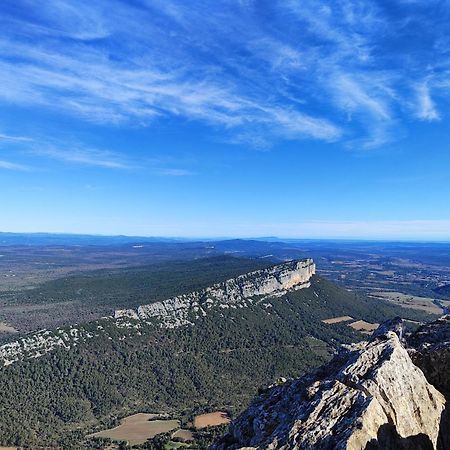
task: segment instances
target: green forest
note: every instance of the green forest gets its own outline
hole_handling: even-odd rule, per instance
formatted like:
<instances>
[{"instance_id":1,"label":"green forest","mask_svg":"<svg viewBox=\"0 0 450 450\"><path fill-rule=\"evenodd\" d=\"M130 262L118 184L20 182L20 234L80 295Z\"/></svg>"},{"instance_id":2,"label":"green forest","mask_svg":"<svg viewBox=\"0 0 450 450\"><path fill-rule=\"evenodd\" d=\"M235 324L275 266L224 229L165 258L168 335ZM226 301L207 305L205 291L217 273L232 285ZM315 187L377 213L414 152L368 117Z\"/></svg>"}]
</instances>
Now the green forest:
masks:
<instances>
[{"instance_id":1,"label":"green forest","mask_svg":"<svg viewBox=\"0 0 450 450\"><path fill-rule=\"evenodd\" d=\"M165 412L182 419L195 413L213 410L226 410L236 416L259 391L279 377L297 377L328 360L337 345L365 338L344 324L329 325L322 323L321 319L348 314L355 318L376 322L400 314L413 320L431 318L417 311L401 309L378 300L361 298L319 277L314 277L311 288L290 292L282 297L268 299L247 308L229 309L216 308L192 325L169 330L148 325L140 334L128 335L106 320L100 321L107 333L69 350L61 349L37 359L24 361L0 370L0 433L2 444L26 446L36 448L43 445L68 449L93 448L86 435L116 423L122 417L135 412Z\"/></svg>"}]
</instances>

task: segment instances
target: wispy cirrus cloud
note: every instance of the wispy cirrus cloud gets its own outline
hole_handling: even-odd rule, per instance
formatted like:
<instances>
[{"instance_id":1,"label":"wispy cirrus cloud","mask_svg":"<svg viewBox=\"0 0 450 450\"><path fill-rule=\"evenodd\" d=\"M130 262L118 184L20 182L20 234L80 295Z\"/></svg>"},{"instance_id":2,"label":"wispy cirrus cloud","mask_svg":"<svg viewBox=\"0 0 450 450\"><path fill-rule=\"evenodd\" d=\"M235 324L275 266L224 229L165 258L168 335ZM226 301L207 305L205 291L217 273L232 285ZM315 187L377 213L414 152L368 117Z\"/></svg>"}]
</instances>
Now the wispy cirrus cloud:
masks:
<instances>
[{"instance_id":1,"label":"wispy cirrus cloud","mask_svg":"<svg viewBox=\"0 0 450 450\"><path fill-rule=\"evenodd\" d=\"M440 115L431 97L430 89L427 83L423 82L417 86L417 111L416 113L418 118L423 120L430 121L435 121L440 119Z\"/></svg>"},{"instance_id":2,"label":"wispy cirrus cloud","mask_svg":"<svg viewBox=\"0 0 450 450\"><path fill-rule=\"evenodd\" d=\"M204 123L235 141L246 139L251 144L264 147L279 139L312 139L326 141L344 140L352 146L374 148L389 142L406 113L418 120L437 120L441 115L431 94L438 97L443 90L445 75L439 68L447 51L442 39L446 21L435 22L418 2L404 5L394 14L380 1L361 0L313 1L276 1L264 6L248 1L220 1L210 4L202 2L187 3L175 0L131 2L116 0L100 0L94 3L83 0L50 0L39 8L32 8L29 0L18 0L30 14L17 17L17 9L0 6L5 11L0 20L4 34L0 38L0 82L9 88L0 91L0 101L51 108L104 124L144 126L173 117ZM434 83L422 83L425 74L432 71Z\"/></svg>"},{"instance_id":3,"label":"wispy cirrus cloud","mask_svg":"<svg viewBox=\"0 0 450 450\"><path fill-rule=\"evenodd\" d=\"M7 136L15 139L14 151L24 157L32 157L36 163L36 167L40 167L39 161L46 160L52 160L66 165L90 167L111 170L144 171L153 175L173 177L181 177L194 175L193 171L182 166L187 163L192 163L192 161L186 161L165 156L152 158L134 158L125 151L114 151L90 147L71 139L62 140L25 137L20 137ZM31 170L31 167L6 161L0 160L0 168L12 170Z\"/></svg>"},{"instance_id":4,"label":"wispy cirrus cloud","mask_svg":"<svg viewBox=\"0 0 450 450\"><path fill-rule=\"evenodd\" d=\"M36 156L44 157L70 164L84 165L109 169L130 169L134 167L126 160L124 156L114 152L89 148L75 148L77 147L61 148L55 147L51 145L45 145L43 146L37 145L30 151Z\"/></svg>"},{"instance_id":5,"label":"wispy cirrus cloud","mask_svg":"<svg viewBox=\"0 0 450 450\"><path fill-rule=\"evenodd\" d=\"M20 164L8 161L2 160L0 160L0 170L2 169L14 171L27 171L31 170L30 167Z\"/></svg>"},{"instance_id":6,"label":"wispy cirrus cloud","mask_svg":"<svg viewBox=\"0 0 450 450\"><path fill-rule=\"evenodd\" d=\"M0 133L0 143L1 141L6 142L19 142L17 143L26 142L31 142L33 139L31 137L23 136L7 135L7 134Z\"/></svg>"}]
</instances>

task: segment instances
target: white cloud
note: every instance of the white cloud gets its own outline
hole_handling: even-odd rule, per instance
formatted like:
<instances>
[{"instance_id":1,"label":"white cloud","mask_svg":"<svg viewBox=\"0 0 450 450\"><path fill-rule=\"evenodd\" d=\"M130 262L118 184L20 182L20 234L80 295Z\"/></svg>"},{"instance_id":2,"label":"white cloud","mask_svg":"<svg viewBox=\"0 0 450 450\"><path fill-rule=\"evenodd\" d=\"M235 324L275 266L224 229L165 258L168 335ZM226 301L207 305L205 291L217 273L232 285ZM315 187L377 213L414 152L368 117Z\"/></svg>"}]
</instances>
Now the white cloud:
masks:
<instances>
[{"instance_id":1,"label":"white cloud","mask_svg":"<svg viewBox=\"0 0 450 450\"><path fill-rule=\"evenodd\" d=\"M61 149L53 146L45 145L37 145L32 149L32 153L35 155L73 164L77 164L97 167L109 169L129 169L134 167L126 161L123 156L116 153L102 150L83 148L79 148Z\"/></svg>"},{"instance_id":2,"label":"white cloud","mask_svg":"<svg viewBox=\"0 0 450 450\"><path fill-rule=\"evenodd\" d=\"M333 139L340 134L339 128L327 120L260 101L247 96L216 80L187 80L185 74L175 72L168 74L151 69L138 68L134 71L97 58L96 62L84 61L66 55L61 58L56 54L41 51L36 53L32 49L29 61L20 65L4 63L0 65L4 83L13 78L12 89L0 94L7 99L15 96L16 101L37 103L65 109L100 122L118 123L129 120L137 119L147 123L157 117L170 114L232 128L255 125L265 127L264 133L272 134L271 129L277 127L277 134L283 137L307 137L326 140ZM51 67L39 67L39 61L48 61Z\"/></svg>"},{"instance_id":3,"label":"white cloud","mask_svg":"<svg viewBox=\"0 0 450 450\"><path fill-rule=\"evenodd\" d=\"M15 171L27 171L31 169L29 167L24 165L11 162L3 160L0 160L0 169L10 170Z\"/></svg>"},{"instance_id":4,"label":"white cloud","mask_svg":"<svg viewBox=\"0 0 450 450\"><path fill-rule=\"evenodd\" d=\"M251 142L261 141L268 145L275 139L313 139L332 141L344 138L352 142L361 142L367 148L382 146L392 138L391 127L399 125L404 105L411 105L411 87L416 86L416 117L422 120L437 120L439 116L431 96L428 84L419 84L415 74L423 72L446 49L436 45L426 55L411 53L403 56L398 49L390 49L386 43L401 36L409 21L399 23L375 2L367 0L305 1L290 0L271 3L271 21L261 15L257 2L246 1L187 4L170 0L146 1L139 5L117 0L99 0L94 3L82 0L50 0L41 8L34 10L35 20L4 18L5 32L0 42L0 83L9 88L0 90L0 99L5 102L35 105L59 110L101 123L144 125L172 116L203 122L229 135L229 140L239 141L247 135ZM439 84L437 79L432 88L437 92ZM401 64L402 58L409 63L407 67ZM436 44L441 33L436 32Z\"/></svg>"},{"instance_id":5,"label":"white cloud","mask_svg":"<svg viewBox=\"0 0 450 450\"><path fill-rule=\"evenodd\" d=\"M423 83L416 86L417 96L417 109L416 113L418 118L422 120L429 121L435 121L440 119L440 116L432 99L430 93L430 89L427 83Z\"/></svg>"},{"instance_id":6,"label":"white cloud","mask_svg":"<svg viewBox=\"0 0 450 450\"><path fill-rule=\"evenodd\" d=\"M12 142L29 142L33 140L31 137L23 136L16 136L0 133L0 143L1 141Z\"/></svg>"},{"instance_id":7,"label":"white cloud","mask_svg":"<svg viewBox=\"0 0 450 450\"><path fill-rule=\"evenodd\" d=\"M385 94L376 92L376 88L370 80L358 80L347 74L341 74L336 77L335 83L337 100L341 108L349 112L360 112L367 113L376 119L383 120L390 120L390 112L386 103Z\"/></svg>"}]
</instances>

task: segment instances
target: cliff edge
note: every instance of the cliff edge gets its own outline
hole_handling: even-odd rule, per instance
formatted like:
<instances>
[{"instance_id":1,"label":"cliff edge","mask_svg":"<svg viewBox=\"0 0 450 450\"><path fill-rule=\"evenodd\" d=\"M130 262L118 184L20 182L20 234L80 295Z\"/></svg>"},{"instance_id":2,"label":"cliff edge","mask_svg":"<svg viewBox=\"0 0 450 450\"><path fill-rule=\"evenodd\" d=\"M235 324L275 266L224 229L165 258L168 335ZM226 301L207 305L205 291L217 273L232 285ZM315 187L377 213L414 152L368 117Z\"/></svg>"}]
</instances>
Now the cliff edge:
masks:
<instances>
[{"instance_id":1,"label":"cliff edge","mask_svg":"<svg viewBox=\"0 0 450 450\"><path fill-rule=\"evenodd\" d=\"M49 330L40 330L0 346L0 366L7 366L21 360L41 357L60 348L68 350L89 340L106 333L104 325L108 328L114 327L139 334L144 326L157 326L163 328L174 328L186 325L193 325L197 319L207 315L214 307L225 308L243 308L259 302L264 298L283 296L287 291L309 288L311 278L315 273L315 265L312 259L286 261L265 269L247 273L200 290L142 306L136 309L117 310L112 317L83 324Z\"/></svg>"},{"instance_id":2,"label":"cliff edge","mask_svg":"<svg viewBox=\"0 0 450 450\"><path fill-rule=\"evenodd\" d=\"M312 259L295 260L275 265L269 268L247 273L200 290L170 298L166 300L140 306L136 309L115 310L114 318L129 318L141 320L156 318L160 321L161 327L172 328L192 323L192 320L206 315L208 309L214 306L219 306L223 308L234 308L247 306L247 302L251 303L253 299L263 296L281 296L289 290L295 290L309 287L311 278L315 273L315 264Z\"/></svg>"},{"instance_id":3,"label":"cliff edge","mask_svg":"<svg viewBox=\"0 0 450 450\"><path fill-rule=\"evenodd\" d=\"M447 401L450 389L450 316L445 316L437 321L423 326L410 336L405 336L401 318L382 324L369 341L346 347L329 363L311 374L269 389L258 397L248 409L231 424L229 432L210 448L217 450L246 448L253 449L386 450L402 449L407 450L439 450L450 449L448 438L450 432Z\"/></svg>"}]
</instances>

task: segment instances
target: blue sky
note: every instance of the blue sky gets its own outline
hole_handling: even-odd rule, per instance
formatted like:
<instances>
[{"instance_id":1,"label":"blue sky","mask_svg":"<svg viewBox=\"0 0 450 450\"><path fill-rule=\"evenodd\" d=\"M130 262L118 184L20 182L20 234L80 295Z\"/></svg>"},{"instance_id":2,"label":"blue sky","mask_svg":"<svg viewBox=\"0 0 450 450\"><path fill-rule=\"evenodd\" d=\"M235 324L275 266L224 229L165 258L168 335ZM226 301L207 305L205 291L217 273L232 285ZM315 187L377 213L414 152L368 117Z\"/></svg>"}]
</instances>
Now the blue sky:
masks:
<instances>
[{"instance_id":1,"label":"blue sky","mask_svg":"<svg viewBox=\"0 0 450 450\"><path fill-rule=\"evenodd\" d=\"M450 1L393 0L389 2L372 0L213 0L95 0L1 0L0 11L0 231L38 231L199 237L226 236L334 237L408 239L450 239Z\"/></svg>"}]
</instances>

